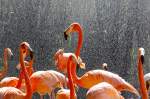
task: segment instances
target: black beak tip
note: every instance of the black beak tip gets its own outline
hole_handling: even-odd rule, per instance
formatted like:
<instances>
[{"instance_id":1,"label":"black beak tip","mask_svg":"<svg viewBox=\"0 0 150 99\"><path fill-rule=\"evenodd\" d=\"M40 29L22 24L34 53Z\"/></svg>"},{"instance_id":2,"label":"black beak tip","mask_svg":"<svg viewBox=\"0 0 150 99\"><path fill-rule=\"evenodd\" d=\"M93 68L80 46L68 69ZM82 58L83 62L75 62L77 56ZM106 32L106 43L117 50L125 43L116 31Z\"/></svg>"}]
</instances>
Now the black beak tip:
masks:
<instances>
[{"instance_id":1,"label":"black beak tip","mask_svg":"<svg viewBox=\"0 0 150 99\"><path fill-rule=\"evenodd\" d=\"M30 51L30 57L32 60L34 56L34 52L32 51Z\"/></svg>"},{"instance_id":2,"label":"black beak tip","mask_svg":"<svg viewBox=\"0 0 150 99\"><path fill-rule=\"evenodd\" d=\"M143 65L144 63L144 57L145 56L141 55L141 61Z\"/></svg>"},{"instance_id":3,"label":"black beak tip","mask_svg":"<svg viewBox=\"0 0 150 99\"><path fill-rule=\"evenodd\" d=\"M79 65L77 63L77 67L76 72L79 72Z\"/></svg>"},{"instance_id":4,"label":"black beak tip","mask_svg":"<svg viewBox=\"0 0 150 99\"><path fill-rule=\"evenodd\" d=\"M69 36L65 33L67 32L64 32L64 37L66 41L68 37Z\"/></svg>"}]
</instances>

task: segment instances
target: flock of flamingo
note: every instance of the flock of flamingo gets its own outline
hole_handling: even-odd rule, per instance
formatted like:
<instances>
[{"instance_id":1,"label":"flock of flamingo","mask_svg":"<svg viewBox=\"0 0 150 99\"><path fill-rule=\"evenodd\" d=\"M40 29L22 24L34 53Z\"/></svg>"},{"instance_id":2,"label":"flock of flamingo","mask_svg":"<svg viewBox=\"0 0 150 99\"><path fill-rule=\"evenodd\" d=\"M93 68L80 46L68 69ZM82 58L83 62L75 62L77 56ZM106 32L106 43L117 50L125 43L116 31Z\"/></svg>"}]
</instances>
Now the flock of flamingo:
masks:
<instances>
[{"instance_id":1,"label":"flock of flamingo","mask_svg":"<svg viewBox=\"0 0 150 99\"><path fill-rule=\"evenodd\" d=\"M134 86L129 83L117 74L113 73L109 71L106 62L103 66L104 70L97 69L95 70L91 70L87 72L82 76L78 78L76 71L77 66L78 66L82 69L86 69L86 65L85 64L82 60L80 56L80 51L82 47L83 39L83 32L82 28L79 23L73 23L65 30L64 34L64 38L67 40L71 33L78 33L78 42L77 47L75 51L75 53L66 53L65 54L64 49L60 49L56 52L54 56L55 64L58 70L59 71L50 70L36 71L35 72L33 68L34 60L34 53L32 49L29 44L30 43L24 42L22 42L19 46L19 64L15 67L20 70L18 77L4 77L7 75L8 65L8 58L12 55L13 55L10 48L5 48L4 51L4 67L0 72L0 99L30 99L32 98L32 94L36 92L39 94L41 99L43 99L43 95L48 94L50 98L51 99L77 99L76 89L79 85L82 89L83 88L89 89L88 90L86 94L86 99L124 99L124 98L121 94L122 91L127 91L132 93L143 99L149 99L148 91L150 88L150 73L149 73L144 76L143 68L144 60L144 55L145 53L144 48L139 48L137 57L138 61L137 66L140 89L139 93L134 87ZM54 88L61 88L55 94L54 92ZM30 56L30 61L26 61L26 57ZM59 72L64 72L62 73Z\"/></svg>"}]
</instances>

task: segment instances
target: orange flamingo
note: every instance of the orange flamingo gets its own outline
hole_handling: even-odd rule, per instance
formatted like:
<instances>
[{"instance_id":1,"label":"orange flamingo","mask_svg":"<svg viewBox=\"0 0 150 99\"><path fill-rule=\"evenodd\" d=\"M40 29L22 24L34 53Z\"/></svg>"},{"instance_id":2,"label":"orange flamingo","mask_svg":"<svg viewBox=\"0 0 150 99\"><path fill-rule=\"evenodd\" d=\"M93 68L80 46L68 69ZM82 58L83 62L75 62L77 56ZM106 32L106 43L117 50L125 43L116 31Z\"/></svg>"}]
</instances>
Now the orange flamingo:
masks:
<instances>
[{"instance_id":1,"label":"orange flamingo","mask_svg":"<svg viewBox=\"0 0 150 99\"><path fill-rule=\"evenodd\" d=\"M11 49L9 48L5 48L4 51L4 58L3 56L4 60L4 65L3 63L4 68L0 71L0 79L1 79L7 74L8 68L8 61L7 63L8 58L7 60L8 56L12 56L13 55Z\"/></svg>"},{"instance_id":2,"label":"orange flamingo","mask_svg":"<svg viewBox=\"0 0 150 99\"><path fill-rule=\"evenodd\" d=\"M138 76L140 84L140 90L142 98L143 99L150 99L148 97L148 93L146 87L146 85L144 79L143 66L142 68L144 61L144 55L145 53L144 48L139 48L138 53Z\"/></svg>"},{"instance_id":3,"label":"orange flamingo","mask_svg":"<svg viewBox=\"0 0 150 99\"><path fill-rule=\"evenodd\" d=\"M59 86L58 87L62 86L60 85L61 83L55 74L49 71L36 71L38 72L34 72L30 77L30 79L32 86L33 93L34 92L38 92L36 93L40 94L41 98L43 98L43 94L44 96L47 92L48 93L50 97L51 93L55 88L55 87ZM36 82L41 82L39 83Z\"/></svg>"},{"instance_id":4,"label":"orange flamingo","mask_svg":"<svg viewBox=\"0 0 150 99\"><path fill-rule=\"evenodd\" d=\"M29 47L31 46L25 43L21 43L20 45L19 52L20 50L20 55L19 59L22 67L22 71L24 75L25 79L26 89L27 89L26 93L25 93L18 89L14 87L4 87L0 88L0 99L31 99L32 95L31 83L30 82L29 77L27 73L25 68L24 61L25 55L24 57L23 52L27 49L29 49L31 51L33 50Z\"/></svg>"},{"instance_id":5,"label":"orange flamingo","mask_svg":"<svg viewBox=\"0 0 150 99\"><path fill-rule=\"evenodd\" d=\"M33 52L30 52L30 55L31 59L28 63L28 61L24 61L26 68L27 72L29 76L30 77L33 73L34 72L33 67L34 57ZM17 81L16 88L20 89L21 85L22 85L22 81L24 78L24 76L22 70L19 69L21 69L20 64L21 66L20 62L16 67L18 67L16 68L20 70L19 76L19 80ZM29 52L27 52L27 51L23 53L27 54ZM26 41L26 43L27 43L27 42ZM26 55L26 56L27 56L28 55Z\"/></svg>"},{"instance_id":6,"label":"orange flamingo","mask_svg":"<svg viewBox=\"0 0 150 99\"><path fill-rule=\"evenodd\" d=\"M71 61L73 61L78 64L81 65L82 63L82 62L78 60L74 54L71 54L68 59L67 66L68 80L69 80L68 84L69 82L69 86L70 90L66 89L63 89L63 88L57 92L56 97L56 99L76 99L77 97L75 92L74 85L71 73Z\"/></svg>"},{"instance_id":7,"label":"orange flamingo","mask_svg":"<svg viewBox=\"0 0 150 99\"><path fill-rule=\"evenodd\" d=\"M89 88L96 84L101 83L99 82L104 82L104 81L109 83L115 87L118 91L122 91L124 90L137 94L135 95L139 95L138 91L130 84L116 74L106 71L102 70L92 70L85 73L82 77L78 77L76 74L76 64L73 64L71 71L74 82L80 86L85 88ZM66 30L65 29L64 36L67 41L67 39L70 33L72 33L77 32L78 34L78 43L77 48L75 54L78 57L80 54L80 50L82 46L82 43L83 39L82 41L83 36L82 29L79 23L75 23L71 24Z\"/></svg>"},{"instance_id":8,"label":"orange flamingo","mask_svg":"<svg viewBox=\"0 0 150 99\"><path fill-rule=\"evenodd\" d=\"M15 87L19 89L21 86L22 79L24 79L23 74L21 71L19 75L20 77L19 78L15 77L6 77L2 79L0 83L0 87L7 87L5 86L10 87ZM27 72L29 75L30 76L31 75L33 71L32 66L33 62L34 58L33 60L33 55L32 54L34 53L30 52L30 54L31 60L29 62L25 61L24 60ZM23 53L24 56L26 57L28 54L28 49L26 49ZM25 43L27 45L29 44L26 42L22 42ZM18 64L19 69L20 68L19 65L21 64Z\"/></svg>"},{"instance_id":9,"label":"orange flamingo","mask_svg":"<svg viewBox=\"0 0 150 99\"><path fill-rule=\"evenodd\" d=\"M110 84L106 82L102 82L102 83L97 84L90 88L87 93L86 95L86 99L124 99L114 87Z\"/></svg>"}]
</instances>

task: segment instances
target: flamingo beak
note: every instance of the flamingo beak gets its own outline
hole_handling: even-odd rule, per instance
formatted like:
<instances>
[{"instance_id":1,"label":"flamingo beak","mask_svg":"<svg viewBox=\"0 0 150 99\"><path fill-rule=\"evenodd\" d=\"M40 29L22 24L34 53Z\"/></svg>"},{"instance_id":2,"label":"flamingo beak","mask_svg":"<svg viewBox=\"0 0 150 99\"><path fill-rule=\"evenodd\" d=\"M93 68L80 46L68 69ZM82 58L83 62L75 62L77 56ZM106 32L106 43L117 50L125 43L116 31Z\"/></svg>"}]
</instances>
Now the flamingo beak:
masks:
<instances>
[{"instance_id":1,"label":"flamingo beak","mask_svg":"<svg viewBox=\"0 0 150 99\"><path fill-rule=\"evenodd\" d=\"M65 30L64 35L65 40L67 40L68 36L66 31Z\"/></svg>"},{"instance_id":2,"label":"flamingo beak","mask_svg":"<svg viewBox=\"0 0 150 99\"><path fill-rule=\"evenodd\" d=\"M34 52L32 51L30 51L30 56L31 60L32 60L34 56Z\"/></svg>"},{"instance_id":3,"label":"flamingo beak","mask_svg":"<svg viewBox=\"0 0 150 99\"><path fill-rule=\"evenodd\" d=\"M141 61L143 65L144 63L144 55L141 55Z\"/></svg>"}]
</instances>

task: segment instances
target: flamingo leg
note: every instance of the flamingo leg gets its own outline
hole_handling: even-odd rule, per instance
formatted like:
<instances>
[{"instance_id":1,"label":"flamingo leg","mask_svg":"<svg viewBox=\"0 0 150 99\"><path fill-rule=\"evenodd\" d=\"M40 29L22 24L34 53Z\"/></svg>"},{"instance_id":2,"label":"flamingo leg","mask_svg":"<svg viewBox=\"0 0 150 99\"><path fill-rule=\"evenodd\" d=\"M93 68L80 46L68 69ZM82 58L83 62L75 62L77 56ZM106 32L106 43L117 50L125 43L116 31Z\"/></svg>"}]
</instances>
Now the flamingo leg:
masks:
<instances>
[{"instance_id":1,"label":"flamingo leg","mask_svg":"<svg viewBox=\"0 0 150 99\"><path fill-rule=\"evenodd\" d=\"M41 96L40 94L40 99L44 99L42 94Z\"/></svg>"},{"instance_id":2,"label":"flamingo leg","mask_svg":"<svg viewBox=\"0 0 150 99\"><path fill-rule=\"evenodd\" d=\"M67 88L67 74L65 72L65 83L64 88Z\"/></svg>"},{"instance_id":3,"label":"flamingo leg","mask_svg":"<svg viewBox=\"0 0 150 99\"><path fill-rule=\"evenodd\" d=\"M52 94L52 99L55 99L55 93L53 89Z\"/></svg>"}]
</instances>

